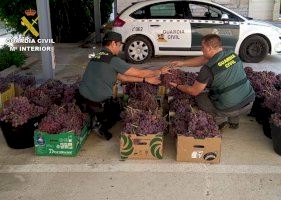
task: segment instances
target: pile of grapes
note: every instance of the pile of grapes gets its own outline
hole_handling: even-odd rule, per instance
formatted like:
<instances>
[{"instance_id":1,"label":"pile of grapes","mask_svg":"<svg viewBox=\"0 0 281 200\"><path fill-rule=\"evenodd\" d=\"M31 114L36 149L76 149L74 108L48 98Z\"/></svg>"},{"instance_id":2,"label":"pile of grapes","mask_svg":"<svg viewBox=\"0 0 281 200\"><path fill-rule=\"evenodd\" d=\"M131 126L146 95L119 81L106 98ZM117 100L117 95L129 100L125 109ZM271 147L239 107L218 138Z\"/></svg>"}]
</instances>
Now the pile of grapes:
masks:
<instances>
[{"instance_id":1,"label":"pile of grapes","mask_svg":"<svg viewBox=\"0 0 281 200\"><path fill-rule=\"evenodd\" d=\"M10 123L14 127L20 126L26 123L31 119L39 116L43 118L39 126L39 130L53 134L69 131L73 131L79 135L88 118L88 115L82 112L76 104L75 98L78 90L78 83L70 85L64 84L60 81L56 80L49 80L37 88L35 87L30 87L35 85L35 81L32 77L28 78L16 75L1 79L0 78L1 88L5 89L6 85L12 82L21 86L25 90L22 96L13 98L7 107L4 107L3 111L0 116L0 121Z\"/></svg>"},{"instance_id":2,"label":"pile of grapes","mask_svg":"<svg viewBox=\"0 0 281 200\"><path fill-rule=\"evenodd\" d=\"M15 74L17 75L12 75L7 77L7 80L10 82L12 82L16 85L14 86L18 86L20 87L24 90L25 90L30 87L32 87L36 85L36 81L34 76L27 76L21 75Z\"/></svg>"},{"instance_id":3,"label":"pile of grapes","mask_svg":"<svg viewBox=\"0 0 281 200\"><path fill-rule=\"evenodd\" d=\"M169 96L171 97L169 104L169 109L175 113L175 117L171 118L170 125L170 133L174 135L180 135L191 136L196 138L215 137L222 137L212 116L200 110L195 111L194 107L196 106L194 97L178 90L170 87L169 82L174 82L185 85L193 85L198 74L184 72L180 70L173 70L171 74L162 75L161 77L163 86L170 88ZM122 114L124 125L122 132L125 133L134 133L138 135L156 134L160 132L164 132L167 128L168 123L165 116L164 118L159 112L155 112L158 106L155 96L158 92L157 86L138 84L128 84L126 87L127 94L129 95L129 100L127 108Z\"/></svg>"},{"instance_id":4,"label":"pile of grapes","mask_svg":"<svg viewBox=\"0 0 281 200\"><path fill-rule=\"evenodd\" d=\"M156 100L155 96L146 92L147 91L143 91L141 92L140 93L140 99L130 98L128 102L128 107L130 107L136 109L148 111L153 111L157 110L158 106L157 100Z\"/></svg>"},{"instance_id":5,"label":"pile of grapes","mask_svg":"<svg viewBox=\"0 0 281 200\"><path fill-rule=\"evenodd\" d=\"M198 110L196 104L195 97L184 93L175 88L171 88L169 94L168 94L171 99L169 102L169 110L175 114L175 116L169 118L171 119L170 134L175 135L173 136L179 135L183 135L202 139L204 138L221 137L221 134L212 116L201 110ZM185 73L187 78L184 82L177 82L180 84L193 85L196 80L197 74L193 73Z\"/></svg>"},{"instance_id":6,"label":"pile of grapes","mask_svg":"<svg viewBox=\"0 0 281 200\"><path fill-rule=\"evenodd\" d=\"M253 69L249 67L246 67L245 70L246 74L252 85L256 93L258 99L260 99L259 101L263 102L258 109L262 110L259 115L265 115L264 110L268 110L272 113L276 113L272 115L271 120L274 124L281 127L280 124L281 124L280 117L278 117L281 113L281 100L280 102L281 96L281 74L276 75L274 72L268 72L264 71L260 72L253 71Z\"/></svg>"},{"instance_id":7,"label":"pile of grapes","mask_svg":"<svg viewBox=\"0 0 281 200\"><path fill-rule=\"evenodd\" d=\"M202 139L206 138L221 137L221 133L219 130L217 125L214 120L213 116L201 110L197 110L193 108L192 107L189 111L184 113L184 115L183 115L176 113L175 117L171 118L171 122L170 133L171 134L175 136L177 135L181 135Z\"/></svg>"},{"instance_id":8,"label":"pile of grapes","mask_svg":"<svg viewBox=\"0 0 281 200\"><path fill-rule=\"evenodd\" d=\"M149 84L147 83L127 83L125 89L126 90L125 93L131 98L137 99L141 99L142 97L142 91L146 91L146 93L156 96L155 95L159 94L158 93L158 86Z\"/></svg>"},{"instance_id":9,"label":"pile of grapes","mask_svg":"<svg viewBox=\"0 0 281 200\"><path fill-rule=\"evenodd\" d=\"M196 79L197 75L196 73L189 72L185 72L181 70L177 69L173 69L175 70L171 70L171 74L169 74L161 75L161 84L167 88L171 88L170 84L168 83L173 82L178 84L187 85L193 85Z\"/></svg>"},{"instance_id":10,"label":"pile of grapes","mask_svg":"<svg viewBox=\"0 0 281 200\"><path fill-rule=\"evenodd\" d=\"M192 107L194 104L193 99L187 99L189 98L184 99L184 98L181 99L177 98L173 98L170 102L170 108L169 106L170 111L174 112L178 116L185 118L188 113L191 112Z\"/></svg>"},{"instance_id":11,"label":"pile of grapes","mask_svg":"<svg viewBox=\"0 0 281 200\"><path fill-rule=\"evenodd\" d=\"M75 95L78 89L78 84L68 85L64 84L60 81L56 80L48 80L48 81L41 85L40 87L36 88L29 88L25 91L23 95L28 98L31 102L37 105L44 107L49 108L54 104L59 105L63 103L71 103L75 101Z\"/></svg>"},{"instance_id":12,"label":"pile of grapes","mask_svg":"<svg viewBox=\"0 0 281 200\"><path fill-rule=\"evenodd\" d=\"M280 102L281 96L281 89L280 91L276 90L271 90L273 91L269 92L266 94L265 95L263 106L264 106L272 111L272 112L277 113L281 113L281 100Z\"/></svg>"},{"instance_id":13,"label":"pile of grapes","mask_svg":"<svg viewBox=\"0 0 281 200\"><path fill-rule=\"evenodd\" d=\"M50 134L57 134L62 132L73 131L78 135L80 134L83 127L88 117L88 115L84 113L82 113L78 106L73 103L69 103L71 104L64 104L59 106L57 105L53 105L46 115L39 124L39 125L38 129L41 131L46 132Z\"/></svg>"},{"instance_id":14,"label":"pile of grapes","mask_svg":"<svg viewBox=\"0 0 281 200\"><path fill-rule=\"evenodd\" d=\"M30 119L37 117L46 113L48 109L38 106L37 106L29 102L29 100L25 97L16 97L11 100L9 105L6 107L4 107L3 111L0 115L0 121L4 121L11 124L13 127L17 127L26 123Z\"/></svg>"},{"instance_id":15,"label":"pile of grapes","mask_svg":"<svg viewBox=\"0 0 281 200\"><path fill-rule=\"evenodd\" d=\"M122 131L123 133L132 134L142 135L153 134L163 133L166 129L168 125L168 123L164 117L157 113L153 113L148 111L140 110L131 108L127 108L125 112L122 113L123 123L124 121L124 126Z\"/></svg>"},{"instance_id":16,"label":"pile of grapes","mask_svg":"<svg viewBox=\"0 0 281 200\"><path fill-rule=\"evenodd\" d=\"M271 92L272 90L276 90L275 85L276 85L281 82L280 77L280 76L275 74L274 72L260 71L259 72L253 71L253 69L249 67L247 67L244 69L247 75L247 76L251 83L255 91L258 96L263 97L268 93L266 92Z\"/></svg>"},{"instance_id":17,"label":"pile of grapes","mask_svg":"<svg viewBox=\"0 0 281 200\"><path fill-rule=\"evenodd\" d=\"M274 125L276 125L276 126L281 128L281 114L280 113L276 113L271 115L271 119Z\"/></svg>"},{"instance_id":18,"label":"pile of grapes","mask_svg":"<svg viewBox=\"0 0 281 200\"><path fill-rule=\"evenodd\" d=\"M203 111L199 110L191 112L189 114L188 120L189 118L188 125L188 132L187 136L192 136L196 138L210 138L214 137L221 136L220 132L218 129L218 127L215 122L212 116L209 114Z\"/></svg>"},{"instance_id":19,"label":"pile of grapes","mask_svg":"<svg viewBox=\"0 0 281 200\"><path fill-rule=\"evenodd\" d=\"M10 82L11 83L14 83L15 86L18 86L24 90L26 90L28 88L32 87L36 85L36 81L34 76L27 76L21 75L15 74L17 75L10 75L4 78L5 77L0 77L0 91L1 93L6 91L9 87Z\"/></svg>"},{"instance_id":20,"label":"pile of grapes","mask_svg":"<svg viewBox=\"0 0 281 200\"><path fill-rule=\"evenodd\" d=\"M122 131L123 133L132 134L142 135L162 133L165 131L168 124L165 118L160 114L159 110L159 106L157 101L157 97L159 90L158 86L153 85L146 83L130 83L126 85L126 93L129 97L127 108L121 113L124 124L123 130Z\"/></svg>"},{"instance_id":21,"label":"pile of grapes","mask_svg":"<svg viewBox=\"0 0 281 200\"><path fill-rule=\"evenodd\" d=\"M5 78L1 78L0 76L0 93L2 93L8 90L10 86L10 84Z\"/></svg>"}]
</instances>

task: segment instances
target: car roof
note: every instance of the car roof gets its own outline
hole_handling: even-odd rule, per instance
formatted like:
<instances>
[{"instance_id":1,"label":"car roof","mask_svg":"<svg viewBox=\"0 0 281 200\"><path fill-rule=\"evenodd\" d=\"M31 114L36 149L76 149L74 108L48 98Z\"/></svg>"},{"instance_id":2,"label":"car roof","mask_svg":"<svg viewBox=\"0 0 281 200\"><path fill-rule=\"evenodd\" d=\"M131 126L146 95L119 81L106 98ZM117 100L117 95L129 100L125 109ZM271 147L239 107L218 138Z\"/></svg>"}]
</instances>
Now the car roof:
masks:
<instances>
[{"instance_id":1,"label":"car roof","mask_svg":"<svg viewBox=\"0 0 281 200\"><path fill-rule=\"evenodd\" d=\"M181 1L192 2L197 2L206 3L211 5L215 5L216 6L224 9L240 17L244 20L247 20L247 18L219 4L211 2L212 1L204 0L143 0L145 1L135 2L132 3L133 5L123 12L121 15L129 15L133 12L145 6L156 3L160 3L172 1L176 1L181 2Z\"/></svg>"}]
</instances>

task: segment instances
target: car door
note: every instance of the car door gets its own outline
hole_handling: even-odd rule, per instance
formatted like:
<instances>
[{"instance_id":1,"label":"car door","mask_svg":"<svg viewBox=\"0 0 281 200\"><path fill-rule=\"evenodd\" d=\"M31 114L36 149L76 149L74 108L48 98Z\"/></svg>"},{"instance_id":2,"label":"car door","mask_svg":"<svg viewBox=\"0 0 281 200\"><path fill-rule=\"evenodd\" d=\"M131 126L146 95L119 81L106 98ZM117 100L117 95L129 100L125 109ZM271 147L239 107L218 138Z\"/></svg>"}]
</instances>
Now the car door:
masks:
<instances>
[{"instance_id":1,"label":"car door","mask_svg":"<svg viewBox=\"0 0 281 200\"><path fill-rule=\"evenodd\" d=\"M177 1L167 1L169 2L158 3L150 5L147 7L149 31L152 36L155 43L155 48L156 47L155 51L162 55L167 54L171 55L171 51L176 53L176 51L186 51L190 49L191 45L191 41L189 36L190 34L190 28L185 18L186 16L185 10L183 4L185 2Z\"/></svg>"},{"instance_id":2,"label":"car door","mask_svg":"<svg viewBox=\"0 0 281 200\"><path fill-rule=\"evenodd\" d=\"M220 36L222 41L223 47L226 49L230 49L234 50L237 42L239 38L239 33L240 25L239 21L242 20L237 16L218 6L211 4L193 1L189 2L187 7L188 11L187 11L189 16L191 28L191 51L201 51L201 41L204 35L211 34L216 34ZM223 15L228 17L228 19L222 19Z\"/></svg>"}]
</instances>

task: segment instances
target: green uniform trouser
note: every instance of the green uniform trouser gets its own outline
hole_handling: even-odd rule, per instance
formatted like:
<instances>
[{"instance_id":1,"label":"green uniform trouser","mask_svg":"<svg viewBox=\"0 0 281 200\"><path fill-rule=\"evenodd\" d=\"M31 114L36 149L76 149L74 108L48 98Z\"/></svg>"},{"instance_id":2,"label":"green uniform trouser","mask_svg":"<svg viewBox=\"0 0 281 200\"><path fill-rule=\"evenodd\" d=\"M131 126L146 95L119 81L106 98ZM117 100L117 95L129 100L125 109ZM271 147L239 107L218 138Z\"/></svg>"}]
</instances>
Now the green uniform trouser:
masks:
<instances>
[{"instance_id":1,"label":"green uniform trouser","mask_svg":"<svg viewBox=\"0 0 281 200\"><path fill-rule=\"evenodd\" d=\"M248 114L252 108L253 102L252 102L241 108L233 111L225 111L217 109L213 104L210 99L208 95L208 93L202 93L196 97L196 101L200 109L212 115L213 115L214 118L217 124L218 125L219 125L224 122L230 122L228 123L238 124L239 122L240 115L244 114Z\"/></svg>"},{"instance_id":2,"label":"green uniform trouser","mask_svg":"<svg viewBox=\"0 0 281 200\"><path fill-rule=\"evenodd\" d=\"M93 116L96 116L97 120L101 125L101 130L107 131L109 129L119 120L120 120L120 114L122 110L122 107L118 101L112 98L106 100L102 102L94 102L89 100L85 98L81 95L79 94L77 98L76 97L77 103L82 111L82 112L86 112Z\"/></svg>"}]
</instances>

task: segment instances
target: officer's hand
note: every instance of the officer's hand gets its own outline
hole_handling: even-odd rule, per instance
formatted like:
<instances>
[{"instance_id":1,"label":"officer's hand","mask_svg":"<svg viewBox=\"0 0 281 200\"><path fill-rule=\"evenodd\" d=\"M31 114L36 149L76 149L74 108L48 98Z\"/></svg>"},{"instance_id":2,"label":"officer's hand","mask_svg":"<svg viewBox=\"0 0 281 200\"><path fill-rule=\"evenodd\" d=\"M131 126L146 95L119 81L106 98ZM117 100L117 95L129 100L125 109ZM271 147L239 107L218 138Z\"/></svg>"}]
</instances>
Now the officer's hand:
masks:
<instances>
[{"instance_id":1,"label":"officer's hand","mask_svg":"<svg viewBox=\"0 0 281 200\"><path fill-rule=\"evenodd\" d=\"M165 66L160 69L162 75L163 74L171 74L171 72L169 71L171 68L172 67Z\"/></svg>"},{"instance_id":2,"label":"officer's hand","mask_svg":"<svg viewBox=\"0 0 281 200\"><path fill-rule=\"evenodd\" d=\"M177 87L178 84L177 84L173 82L169 82L169 84L173 87Z\"/></svg>"},{"instance_id":3,"label":"officer's hand","mask_svg":"<svg viewBox=\"0 0 281 200\"><path fill-rule=\"evenodd\" d=\"M150 84L157 85L161 83L160 79L156 77L147 77L149 78L145 78L145 81Z\"/></svg>"},{"instance_id":4,"label":"officer's hand","mask_svg":"<svg viewBox=\"0 0 281 200\"><path fill-rule=\"evenodd\" d=\"M180 67L184 66L184 62L182 61L173 61L168 64L173 68Z\"/></svg>"}]
</instances>

